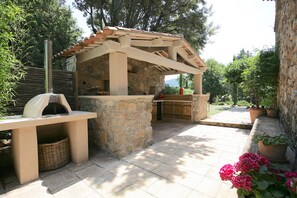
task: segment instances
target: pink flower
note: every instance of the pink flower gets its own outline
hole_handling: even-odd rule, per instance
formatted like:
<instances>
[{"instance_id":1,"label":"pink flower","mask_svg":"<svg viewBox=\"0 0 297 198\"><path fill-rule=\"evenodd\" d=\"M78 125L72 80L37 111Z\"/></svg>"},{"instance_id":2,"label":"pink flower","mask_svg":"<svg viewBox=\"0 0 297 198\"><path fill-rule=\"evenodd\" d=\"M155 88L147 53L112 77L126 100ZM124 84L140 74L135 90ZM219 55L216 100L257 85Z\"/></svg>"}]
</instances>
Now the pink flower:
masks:
<instances>
[{"instance_id":1,"label":"pink flower","mask_svg":"<svg viewBox=\"0 0 297 198\"><path fill-rule=\"evenodd\" d=\"M285 172L285 177L288 178L292 178L297 177L297 172Z\"/></svg>"},{"instance_id":2,"label":"pink flower","mask_svg":"<svg viewBox=\"0 0 297 198\"><path fill-rule=\"evenodd\" d=\"M263 166L268 166L269 165L269 161L266 157L259 155L257 155L259 164L260 166L265 165Z\"/></svg>"},{"instance_id":3,"label":"pink flower","mask_svg":"<svg viewBox=\"0 0 297 198\"><path fill-rule=\"evenodd\" d=\"M234 187L238 189L243 189L249 191L253 190L252 189L252 180L251 176L247 175L238 175L240 176L233 177L231 181Z\"/></svg>"},{"instance_id":4,"label":"pink flower","mask_svg":"<svg viewBox=\"0 0 297 198\"><path fill-rule=\"evenodd\" d=\"M293 183L292 179L288 179L290 180L287 180L285 184L289 190L293 191L294 181Z\"/></svg>"},{"instance_id":5,"label":"pink flower","mask_svg":"<svg viewBox=\"0 0 297 198\"><path fill-rule=\"evenodd\" d=\"M245 173L253 171L258 171L260 167L258 163L259 162L251 158L242 158L241 160L234 165L236 170L236 171L240 171L241 173Z\"/></svg>"},{"instance_id":6,"label":"pink flower","mask_svg":"<svg viewBox=\"0 0 297 198\"><path fill-rule=\"evenodd\" d=\"M241 172L244 173L252 171L259 171L261 165L262 166L268 166L269 164L269 160L266 158L260 155L253 153L245 153L239 157L239 163L238 161L235 165L236 170Z\"/></svg>"},{"instance_id":7,"label":"pink flower","mask_svg":"<svg viewBox=\"0 0 297 198\"><path fill-rule=\"evenodd\" d=\"M221 168L219 172L220 176L223 181L230 180L232 179L233 176L234 178L235 170L234 166L230 164L227 164L225 165Z\"/></svg>"}]
</instances>

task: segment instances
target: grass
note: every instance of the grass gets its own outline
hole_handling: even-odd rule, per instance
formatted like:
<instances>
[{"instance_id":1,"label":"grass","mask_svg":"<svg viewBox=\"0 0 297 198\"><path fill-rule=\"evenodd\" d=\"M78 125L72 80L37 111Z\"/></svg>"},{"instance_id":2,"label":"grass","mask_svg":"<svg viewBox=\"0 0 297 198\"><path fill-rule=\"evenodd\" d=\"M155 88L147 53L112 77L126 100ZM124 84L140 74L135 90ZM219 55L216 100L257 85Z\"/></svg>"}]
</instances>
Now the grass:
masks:
<instances>
[{"instance_id":1,"label":"grass","mask_svg":"<svg viewBox=\"0 0 297 198\"><path fill-rule=\"evenodd\" d=\"M230 109L232 107L229 105L214 105L210 104L209 106L208 117L210 117L223 111Z\"/></svg>"}]
</instances>

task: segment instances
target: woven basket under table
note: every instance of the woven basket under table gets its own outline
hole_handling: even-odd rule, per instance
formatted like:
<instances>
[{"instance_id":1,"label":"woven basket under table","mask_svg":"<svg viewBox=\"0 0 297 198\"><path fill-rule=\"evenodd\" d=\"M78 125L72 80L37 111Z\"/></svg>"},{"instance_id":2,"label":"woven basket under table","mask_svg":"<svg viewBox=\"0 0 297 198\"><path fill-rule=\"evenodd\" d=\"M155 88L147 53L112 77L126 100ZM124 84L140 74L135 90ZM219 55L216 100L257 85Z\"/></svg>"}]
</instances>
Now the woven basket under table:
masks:
<instances>
[{"instance_id":1,"label":"woven basket under table","mask_svg":"<svg viewBox=\"0 0 297 198\"><path fill-rule=\"evenodd\" d=\"M55 137L55 138L45 143L38 144L38 150L39 170L42 171L46 171L56 169L61 167L65 165L69 162L70 158L69 149L69 141L67 137L63 137L63 138L59 137Z\"/></svg>"}]
</instances>

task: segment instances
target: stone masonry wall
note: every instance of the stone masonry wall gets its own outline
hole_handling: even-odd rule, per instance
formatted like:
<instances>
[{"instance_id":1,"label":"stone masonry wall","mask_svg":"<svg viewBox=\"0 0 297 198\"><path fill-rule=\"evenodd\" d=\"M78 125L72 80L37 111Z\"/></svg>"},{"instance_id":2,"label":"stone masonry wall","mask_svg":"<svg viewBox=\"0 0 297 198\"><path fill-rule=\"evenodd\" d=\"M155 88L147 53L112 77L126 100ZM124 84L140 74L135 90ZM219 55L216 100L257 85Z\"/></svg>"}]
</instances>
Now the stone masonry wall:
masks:
<instances>
[{"instance_id":1,"label":"stone masonry wall","mask_svg":"<svg viewBox=\"0 0 297 198\"><path fill-rule=\"evenodd\" d=\"M79 95L109 95L109 55L106 55L81 63L77 65L78 77L78 91ZM139 61L132 59L128 59L128 85L129 95L156 95L165 87L164 80L165 76L160 74L158 70L152 67L149 67L149 63Z\"/></svg>"},{"instance_id":2,"label":"stone masonry wall","mask_svg":"<svg viewBox=\"0 0 297 198\"><path fill-rule=\"evenodd\" d=\"M79 98L81 109L84 111L97 112L97 118L89 121L89 142L96 143L94 144L117 157L123 157L133 152L148 146L152 143L152 129L151 125L152 115L151 113L152 109L152 100L153 96L83 96Z\"/></svg>"},{"instance_id":3,"label":"stone masonry wall","mask_svg":"<svg viewBox=\"0 0 297 198\"><path fill-rule=\"evenodd\" d=\"M157 69L153 67L149 67L149 63L142 62L135 60L129 59L128 63L129 65L130 71L128 75L129 95L157 95L165 86L165 76L160 74L160 73Z\"/></svg>"},{"instance_id":4,"label":"stone masonry wall","mask_svg":"<svg viewBox=\"0 0 297 198\"><path fill-rule=\"evenodd\" d=\"M276 3L276 34L278 39L280 50L280 69L279 80L278 103L278 107L280 111L280 119L284 125L286 131L290 133L296 142L297 139L297 0L277 0Z\"/></svg>"},{"instance_id":5,"label":"stone masonry wall","mask_svg":"<svg viewBox=\"0 0 297 198\"><path fill-rule=\"evenodd\" d=\"M105 56L98 57L77 65L78 77L78 94L81 95L106 95L106 94L109 90L109 60L108 55L103 55Z\"/></svg>"},{"instance_id":6,"label":"stone masonry wall","mask_svg":"<svg viewBox=\"0 0 297 198\"><path fill-rule=\"evenodd\" d=\"M207 94L199 95L193 94L192 111L192 120L195 122L197 122L203 119L207 118L207 109L209 97L211 95Z\"/></svg>"}]
</instances>

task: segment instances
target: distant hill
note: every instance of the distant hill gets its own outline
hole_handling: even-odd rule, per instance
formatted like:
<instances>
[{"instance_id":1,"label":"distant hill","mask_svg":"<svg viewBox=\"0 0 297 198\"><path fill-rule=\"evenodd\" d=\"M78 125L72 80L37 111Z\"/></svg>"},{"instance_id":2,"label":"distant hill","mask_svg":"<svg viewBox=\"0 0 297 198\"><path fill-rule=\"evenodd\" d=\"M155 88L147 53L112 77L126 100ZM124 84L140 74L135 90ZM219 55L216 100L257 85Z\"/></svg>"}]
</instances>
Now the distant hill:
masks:
<instances>
[{"instance_id":1,"label":"distant hill","mask_svg":"<svg viewBox=\"0 0 297 198\"><path fill-rule=\"evenodd\" d=\"M177 79L172 79L168 80L165 80L165 84L166 84L173 87L179 87L179 83Z\"/></svg>"}]
</instances>

